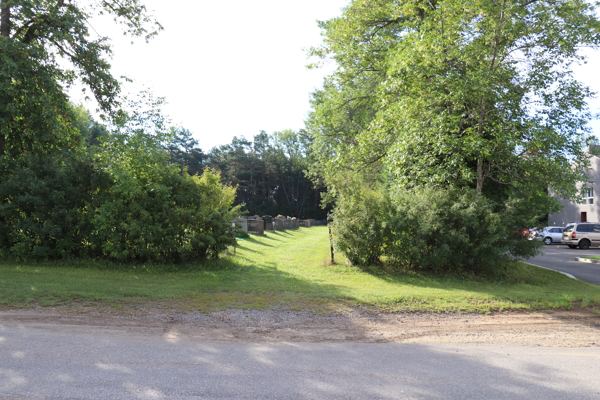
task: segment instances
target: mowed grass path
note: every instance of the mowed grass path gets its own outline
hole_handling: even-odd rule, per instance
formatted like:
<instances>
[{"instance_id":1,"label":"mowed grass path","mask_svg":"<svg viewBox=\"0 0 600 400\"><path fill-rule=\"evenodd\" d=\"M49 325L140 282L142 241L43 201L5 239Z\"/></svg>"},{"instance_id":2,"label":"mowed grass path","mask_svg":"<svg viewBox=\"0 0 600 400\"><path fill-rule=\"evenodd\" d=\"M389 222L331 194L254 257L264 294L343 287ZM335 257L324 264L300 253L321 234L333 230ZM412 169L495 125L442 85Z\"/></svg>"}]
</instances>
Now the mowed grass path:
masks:
<instances>
[{"instance_id":1,"label":"mowed grass path","mask_svg":"<svg viewBox=\"0 0 600 400\"><path fill-rule=\"evenodd\" d=\"M506 310L530 310L600 306L600 287L574 280L555 272L517 263L508 276L499 280L462 278L405 272L386 273L375 267L366 271L342 264L328 265L328 234L326 226L271 233L264 237L253 236L239 242L235 254L200 264L172 265L133 265L123 266L87 261L60 263L18 264L5 262L0 264L0 309L61 305L91 307L104 306L133 311L148 307L166 307L174 311L211 311L228 308L280 308L296 310L307 309L317 312L325 312L359 305L393 311L398 310L447 312L482 312Z\"/></svg>"}]
</instances>

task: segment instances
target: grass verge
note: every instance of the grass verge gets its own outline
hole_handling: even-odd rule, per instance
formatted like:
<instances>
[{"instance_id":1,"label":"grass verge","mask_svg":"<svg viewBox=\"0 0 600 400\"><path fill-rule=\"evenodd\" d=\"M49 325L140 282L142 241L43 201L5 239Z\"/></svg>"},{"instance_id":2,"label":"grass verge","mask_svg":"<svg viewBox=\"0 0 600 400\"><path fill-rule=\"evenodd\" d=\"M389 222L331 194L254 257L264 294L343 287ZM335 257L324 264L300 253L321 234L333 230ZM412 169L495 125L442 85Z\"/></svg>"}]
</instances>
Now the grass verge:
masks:
<instances>
[{"instance_id":1,"label":"grass verge","mask_svg":"<svg viewBox=\"0 0 600 400\"><path fill-rule=\"evenodd\" d=\"M483 278L443 276L413 272L388 272L375 268L368 271L342 264L328 265L328 242L326 226L291 231L269 233L264 237L252 236L238 243L235 254L201 264L171 265L118 265L89 261L76 261L56 263L0 263L0 309L42 306L98 307L108 306L118 310L140 311L155 307L167 307L171 310L205 312L228 308L279 308L296 310L305 309L324 312L354 306L374 307L388 311L481 312L512 310L566 309L574 307L600 307L600 288L566 277L559 273L516 262L502 278Z\"/></svg>"}]
</instances>

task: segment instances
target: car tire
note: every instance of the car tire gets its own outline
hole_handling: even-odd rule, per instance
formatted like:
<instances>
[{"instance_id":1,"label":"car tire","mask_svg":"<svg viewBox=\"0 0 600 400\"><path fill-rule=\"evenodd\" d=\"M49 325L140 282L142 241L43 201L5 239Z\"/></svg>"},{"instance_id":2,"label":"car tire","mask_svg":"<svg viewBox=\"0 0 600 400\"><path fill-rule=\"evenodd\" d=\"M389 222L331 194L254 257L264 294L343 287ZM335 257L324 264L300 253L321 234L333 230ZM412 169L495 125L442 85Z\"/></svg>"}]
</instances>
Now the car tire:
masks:
<instances>
[{"instance_id":1,"label":"car tire","mask_svg":"<svg viewBox=\"0 0 600 400\"><path fill-rule=\"evenodd\" d=\"M552 243L553 242L551 237L547 237L543 239L543 243L546 245L551 245Z\"/></svg>"},{"instance_id":2,"label":"car tire","mask_svg":"<svg viewBox=\"0 0 600 400\"><path fill-rule=\"evenodd\" d=\"M577 245L568 245L569 248L573 249L577 248Z\"/></svg>"},{"instance_id":3,"label":"car tire","mask_svg":"<svg viewBox=\"0 0 600 400\"><path fill-rule=\"evenodd\" d=\"M581 249L585 250L589 249L590 245L590 242L587 240L581 240L579 243L580 250Z\"/></svg>"}]
</instances>

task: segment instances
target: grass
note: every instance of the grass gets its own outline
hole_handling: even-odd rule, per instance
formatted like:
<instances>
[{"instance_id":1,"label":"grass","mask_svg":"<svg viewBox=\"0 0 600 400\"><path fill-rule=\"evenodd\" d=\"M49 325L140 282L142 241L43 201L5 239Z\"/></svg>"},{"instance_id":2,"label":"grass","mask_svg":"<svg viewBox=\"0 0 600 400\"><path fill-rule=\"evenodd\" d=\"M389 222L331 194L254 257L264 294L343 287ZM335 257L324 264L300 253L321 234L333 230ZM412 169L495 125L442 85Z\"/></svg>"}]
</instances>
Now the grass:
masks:
<instances>
[{"instance_id":1,"label":"grass","mask_svg":"<svg viewBox=\"0 0 600 400\"><path fill-rule=\"evenodd\" d=\"M598 307L600 303L600 288L564 276L555 272L516 262L502 278L482 278L447 276L409 272L386 272L376 267L367 271L343 264L328 265L328 239L326 226L291 231L269 233L264 237L251 236L237 244L236 254L201 264L171 265L119 265L90 261L73 261L66 263L0 263L0 308L14 308L65 305L73 307L89 307L107 306L119 311L134 311L152 307L167 307L171 310L205 312L228 308L281 308L294 310L307 309L317 312L327 312L355 306L373 307L391 311L399 310L441 312L485 312L509 310L537 310L568 309L574 307Z\"/></svg>"}]
</instances>

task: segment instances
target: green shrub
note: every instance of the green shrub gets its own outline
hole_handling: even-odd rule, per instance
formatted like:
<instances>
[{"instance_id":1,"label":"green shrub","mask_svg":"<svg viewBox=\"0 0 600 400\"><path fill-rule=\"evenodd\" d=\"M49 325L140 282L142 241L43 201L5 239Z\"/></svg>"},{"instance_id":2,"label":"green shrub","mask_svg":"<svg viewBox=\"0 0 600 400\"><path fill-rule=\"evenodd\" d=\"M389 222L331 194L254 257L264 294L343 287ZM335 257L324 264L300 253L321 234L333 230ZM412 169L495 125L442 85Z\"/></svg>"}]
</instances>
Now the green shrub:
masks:
<instances>
[{"instance_id":1,"label":"green shrub","mask_svg":"<svg viewBox=\"0 0 600 400\"><path fill-rule=\"evenodd\" d=\"M525 217L522 213L511 212L516 206L512 200L499 204L476 194L473 189L443 189L421 188L407 192L398 192L388 195L386 191L361 191L340 199L335 212L336 246L353 264L366 265L384 260L390 265L407 268L477 272L486 269L501 268L507 260L519 257L528 257L537 254L540 242L527 240L517 231Z\"/></svg>"},{"instance_id":2,"label":"green shrub","mask_svg":"<svg viewBox=\"0 0 600 400\"><path fill-rule=\"evenodd\" d=\"M405 243L401 244L401 249L395 249L396 253L410 254L413 263L421 268L472 271L499 267L507 260L514 257L526 257L536 254L538 243L525 240L519 233L512 215L506 211L505 206L500 206L482 196L478 196L473 189L423 189L418 192L408 194L404 193L397 196L398 207L403 210L409 223L407 225L412 244L407 250Z\"/></svg>"},{"instance_id":3,"label":"green shrub","mask_svg":"<svg viewBox=\"0 0 600 400\"><path fill-rule=\"evenodd\" d=\"M104 257L119 261L142 261L175 262L205 258L209 256L215 257L235 240L235 231L229 222L238 209L232 209L236 189L221 185L219 174L211 171L206 171L201 177L188 175L166 165L150 164L143 172L125 169L115 165L109 169L114 181L110 190L97 206L93 217L94 233L91 240Z\"/></svg>"},{"instance_id":4,"label":"green shrub","mask_svg":"<svg viewBox=\"0 0 600 400\"><path fill-rule=\"evenodd\" d=\"M56 153L24 157L2 165L0 187L0 255L28 259L55 259L85 256L122 262L140 261L175 262L215 257L235 241L235 231L230 221L239 208L232 208L236 189L221 185L219 173L207 171L201 176L190 176L169 163L163 151L150 137L132 136L127 141L114 144L96 154L94 161L86 155L73 152Z\"/></svg>"},{"instance_id":5,"label":"green shrub","mask_svg":"<svg viewBox=\"0 0 600 400\"><path fill-rule=\"evenodd\" d=\"M92 228L90 222L87 207L91 197L92 173L91 165L82 158L68 152L59 155L53 154L31 155L10 162L10 168L3 169L0 187L0 227L0 246L5 254L21 258L62 258L81 255L85 250L85 239L89 237Z\"/></svg>"},{"instance_id":6,"label":"green shrub","mask_svg":"<svg viewBox=\"0 0 600 400\"><path fill-rule=\"evenodd\" d=\"M376 191L363 188L352 192L352 195L342 197L338 199L334 217L334 227L336 248L343 253L352 264L365 265L379 263L384 250L384 245L392 235L390 223L393 219L394 211L389 198Z\"/></svg>"}]
</instances>

